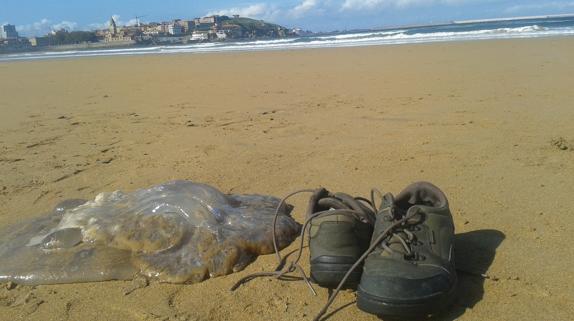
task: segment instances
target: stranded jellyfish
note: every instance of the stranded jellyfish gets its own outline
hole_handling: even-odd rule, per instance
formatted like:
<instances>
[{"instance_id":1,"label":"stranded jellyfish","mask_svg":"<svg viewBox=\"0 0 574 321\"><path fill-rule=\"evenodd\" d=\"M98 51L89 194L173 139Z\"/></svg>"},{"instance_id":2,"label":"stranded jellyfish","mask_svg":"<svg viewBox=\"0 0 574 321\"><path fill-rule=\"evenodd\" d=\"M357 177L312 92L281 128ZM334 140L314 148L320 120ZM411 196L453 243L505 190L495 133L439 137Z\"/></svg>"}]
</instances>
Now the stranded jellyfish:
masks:
<instances>
[{"instance_id":1,"label":"stranded jellyfish","mask_svg":"<svg viewBox=\"0 0 574 321\"><path fill-rule=\"evenodd\" d=\"M163 282L182 283L192 283L241 270L259 255L273 253L273 224L275 213L280 201L276 197L257 195L226 195L211 186L187 181L174 181L129 193L117 192L98 194L94 200L68 200L59 204L49 213L36 219L7 228L0 236L0 281L11 281L24 284L48 284L131 279L138 274ZM301 226L290 217L291 206L285 205L278 209L276 225L276 241L279 249L286 247L298 236Z\"/></svg>"}]
</instances>

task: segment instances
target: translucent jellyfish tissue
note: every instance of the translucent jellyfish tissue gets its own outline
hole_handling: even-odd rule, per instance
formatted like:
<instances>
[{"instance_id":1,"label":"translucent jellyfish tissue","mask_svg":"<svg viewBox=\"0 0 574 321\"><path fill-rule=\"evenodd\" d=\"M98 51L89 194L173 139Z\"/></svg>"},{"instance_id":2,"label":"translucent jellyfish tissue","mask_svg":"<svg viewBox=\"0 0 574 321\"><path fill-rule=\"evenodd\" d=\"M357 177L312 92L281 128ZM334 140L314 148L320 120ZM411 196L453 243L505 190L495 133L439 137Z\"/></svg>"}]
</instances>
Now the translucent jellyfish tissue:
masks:
<instances>
[{"instance_id":1,"label":"translucent jellyfish tissue","mask_svg":"<svg viewBox=\"0 0 574 321\"><path fill-rule=\"evenodd\" d=\"M257 195L226 195L211 186L187 181L174 181L129 193L117 192L99 194L93 201L77 200L68 200L61 203L51 212L34 220L7 228L0 236L0 281L11 281L23 284L49 284L131 279L138 274L163 282L180 283L192 283L242 270L259 255L273 253L273 221L276 209L280 202L276 197ZM280 250L287 246L297 237L301 227L290 215L291 206L285 205L280 209L276 225L277 244Z\"/></svg>"}]
</instances>

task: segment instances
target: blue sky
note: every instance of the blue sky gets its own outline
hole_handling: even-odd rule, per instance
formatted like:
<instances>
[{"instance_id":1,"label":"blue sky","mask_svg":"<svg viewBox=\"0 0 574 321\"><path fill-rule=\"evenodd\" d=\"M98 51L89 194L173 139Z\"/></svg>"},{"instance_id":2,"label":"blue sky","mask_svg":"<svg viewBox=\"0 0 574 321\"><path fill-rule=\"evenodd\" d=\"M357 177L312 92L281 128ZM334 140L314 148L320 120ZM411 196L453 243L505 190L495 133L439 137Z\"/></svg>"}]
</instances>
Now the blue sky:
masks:
<instances>
[{"instance_id":1,"label":"blue sky","mask_svg":"<svg viewBox=\"0 0 574 321\"><path fill-rule=\"evenodd\" d=\"M136 15L143 16L144 22L169 20L175 18L191 18L212 14L239 14L278 23L290 27L299 27L316 31L324 31L360 28L370 28L411 24L445 22L453 20L551 14L574 13L574 0L503 1L499 0L280 0L240 1L218 0L151 0L6 0L0 7L0 23L10 23L16 25L21 34L29 36L48 33L51 29L66 28L72 30L102 28L113 14L121 24L132 24Z\"/></svg>"}]
</instances>

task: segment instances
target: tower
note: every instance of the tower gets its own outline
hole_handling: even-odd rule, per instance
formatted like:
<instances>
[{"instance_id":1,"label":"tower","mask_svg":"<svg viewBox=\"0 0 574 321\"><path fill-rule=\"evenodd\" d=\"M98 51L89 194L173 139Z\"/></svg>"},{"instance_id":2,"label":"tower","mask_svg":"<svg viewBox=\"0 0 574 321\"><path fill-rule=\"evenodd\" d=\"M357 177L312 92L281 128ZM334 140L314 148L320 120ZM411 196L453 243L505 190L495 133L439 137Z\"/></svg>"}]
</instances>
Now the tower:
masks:
<instances>
[{"instance_id":1,"label":"tower","mask_svg":"<svg viewBox=\"0 0 574 321\"><path fill-rule=\"evenodd\" d=\"M117 26L115 21L113 17L110 18L109 27L109 31L113 36L117 35Z\"/></svg>"}]
</instances>

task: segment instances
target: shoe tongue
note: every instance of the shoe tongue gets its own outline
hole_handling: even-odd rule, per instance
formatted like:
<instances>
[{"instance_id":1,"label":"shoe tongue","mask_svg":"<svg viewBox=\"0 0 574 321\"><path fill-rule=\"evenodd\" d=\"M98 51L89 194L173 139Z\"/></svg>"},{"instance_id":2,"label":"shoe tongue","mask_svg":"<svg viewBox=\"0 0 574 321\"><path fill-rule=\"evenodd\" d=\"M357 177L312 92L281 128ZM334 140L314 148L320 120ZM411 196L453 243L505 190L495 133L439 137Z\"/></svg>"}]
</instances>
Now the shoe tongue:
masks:
<instances>
[{"instance_id":1,"label":"shoe tongue","mask_svg":"<svg viewBox=\"0 0 574 321\"><path fill-rule=\"evenodd\" d=\"M403 255L407 253L403 244L400 239L401 237L406 243L408 240L408 235L403 231L399 229L395 229L390 237L387 242L387 247L394 251L396 253L390 253L389 251L385 251L380 255L386 256ZM413 216L408 221L414 222L418 220L417 215L419 208L416 206L412 206L406 210L405 216Z\"/></svg>"},{"instance_id":2,"label":"shoe tongue","mask_svg":"<svg viewBox=\"0 0 574 321\"><path fill-rule=\"evenodd\" d=\"M405 215L411 217L407 220L407 224L414 225L420 224L423 219L421 215L423 215L421 212L421 208L416 205L409 207Z\"/></svg>"},{"instance_id":3,"label":"shoe tongue","mask_svg":"<svg viewBox=\"0 0 574 321\"><path fill-rule=\"evenodd\" d=\"M391 237L387 243L387 246L393 250L397 252L405 254L407 253L404 247L399 238L400 237L402 237L405 242L408 238L408 237L405 232L397 231Z\"/></svg>"}]
</instances>

